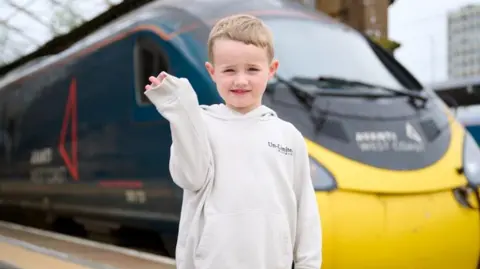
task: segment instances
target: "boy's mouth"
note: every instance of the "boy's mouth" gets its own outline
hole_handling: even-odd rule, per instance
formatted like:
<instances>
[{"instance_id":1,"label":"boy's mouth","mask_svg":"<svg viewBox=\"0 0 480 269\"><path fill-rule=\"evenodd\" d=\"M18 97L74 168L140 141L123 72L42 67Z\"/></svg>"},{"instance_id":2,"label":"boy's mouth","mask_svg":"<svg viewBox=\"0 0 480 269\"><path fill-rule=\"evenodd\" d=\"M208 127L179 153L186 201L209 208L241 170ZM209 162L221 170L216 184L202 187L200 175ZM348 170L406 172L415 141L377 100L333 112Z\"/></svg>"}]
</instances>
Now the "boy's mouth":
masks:
<instances>
[{"instance_id":1,"label":"boy's mouth","mask_svg":"<svg viewBox=\"0 0 480 269\"><path fill-rule=\"evenodd\" d=\"M236 94L244 94L250 92L250 90L238 89L232 89L234 90L229 90L232 92Z\"/></svg>"}]
</instances>

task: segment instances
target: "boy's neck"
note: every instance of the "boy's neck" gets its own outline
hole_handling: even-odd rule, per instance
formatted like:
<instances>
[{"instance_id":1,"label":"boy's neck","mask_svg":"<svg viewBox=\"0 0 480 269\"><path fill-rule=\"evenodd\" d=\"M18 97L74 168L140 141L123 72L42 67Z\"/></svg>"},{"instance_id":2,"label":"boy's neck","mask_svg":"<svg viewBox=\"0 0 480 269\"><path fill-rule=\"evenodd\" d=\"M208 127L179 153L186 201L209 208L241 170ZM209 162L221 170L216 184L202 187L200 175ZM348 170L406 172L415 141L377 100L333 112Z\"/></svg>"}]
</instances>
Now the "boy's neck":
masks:
<instances>
[{"instance_id":1,"label":"boy's neck","mask_svg":"<svg viewBox=\"0 0 480 269\"><path fill-rule=\"evenodd\" d=\"M227 107L235 112L239 113L244 115L252 111L261 106L261 104L258 104L253 106L245 107L240 107L242 108L235 107L229 104L226 104Z\"/></svg>"}]
</instances>

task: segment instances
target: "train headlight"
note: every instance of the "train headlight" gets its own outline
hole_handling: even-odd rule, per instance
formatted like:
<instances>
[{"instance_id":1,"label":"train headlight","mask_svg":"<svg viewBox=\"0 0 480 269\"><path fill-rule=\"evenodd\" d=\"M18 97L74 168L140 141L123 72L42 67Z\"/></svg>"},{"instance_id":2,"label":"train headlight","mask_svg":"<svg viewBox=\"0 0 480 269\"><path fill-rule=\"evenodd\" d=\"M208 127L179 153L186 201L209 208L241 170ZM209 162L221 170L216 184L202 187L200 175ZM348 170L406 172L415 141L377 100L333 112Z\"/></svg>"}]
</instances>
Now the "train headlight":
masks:
<instances>
[{"instance_id":1,"label":"train headlight","mask_svg":"<svg viewBox=\"0 0 480 269\"><path fill-rule=\"evenodd\" d=\"M318 162L314 159L311 157L309 157L310 163L310 169L311 177L313 184L315 190L320 191L329 191L335 189L336 189L337 185L335 180L332 174Z\"/></svg>"},{"instance_id":2,"label":"train headlight","mask_svg":"<svg viewBox=\"0 0 480 269\"><path fill-rule=\"evenodd\" d=\"M479 147L474 139L471 134L467 131L465 131L465 135L463 153L463 161L464 173L470 185L475 186L480 186L480 151Z\"/></svg>"}]
</instances>

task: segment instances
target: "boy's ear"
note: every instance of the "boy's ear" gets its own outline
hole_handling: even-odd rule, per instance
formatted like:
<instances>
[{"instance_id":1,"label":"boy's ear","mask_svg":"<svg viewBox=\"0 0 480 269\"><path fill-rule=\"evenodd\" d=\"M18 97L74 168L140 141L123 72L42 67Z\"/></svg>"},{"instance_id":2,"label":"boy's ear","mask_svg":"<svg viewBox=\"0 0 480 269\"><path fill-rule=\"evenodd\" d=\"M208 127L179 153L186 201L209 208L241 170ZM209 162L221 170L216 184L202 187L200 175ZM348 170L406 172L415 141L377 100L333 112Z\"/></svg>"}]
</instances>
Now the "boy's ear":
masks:
<instances>
[{"instance_id":1,"label":"boy's ear","mask_svg":"<svg viewBox=\"0 0 480 269\"><path fill-rule=\"evenodd\" d=\"M269 79L271 79L275 74L278 69L279 63L279 61L275 59L273 59L270 65L269 70Z\"/></svg>"},{"instance_id":2,"label":"boy's ear","mask_svg":"<svg viewBox=\"0 0 480 269\"><path fill-rule=\"evenodd\" d=\"M215 72L214 68L212 64L208 62L205 62L205 66L213 81L215 81L214 76Z\"/></svg>"}]
</instances>

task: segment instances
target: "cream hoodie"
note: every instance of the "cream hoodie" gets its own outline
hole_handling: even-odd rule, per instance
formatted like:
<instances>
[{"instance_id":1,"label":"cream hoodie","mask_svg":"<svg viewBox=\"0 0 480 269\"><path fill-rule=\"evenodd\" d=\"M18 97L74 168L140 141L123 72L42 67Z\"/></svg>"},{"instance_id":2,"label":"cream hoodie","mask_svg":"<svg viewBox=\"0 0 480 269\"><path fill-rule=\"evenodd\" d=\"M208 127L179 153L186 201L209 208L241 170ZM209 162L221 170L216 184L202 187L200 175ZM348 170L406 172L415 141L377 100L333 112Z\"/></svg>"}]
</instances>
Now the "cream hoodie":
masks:
<instances>
[{"instance_id":1,"label":"cream hoodie","mask_svg":"<svg viewBox=\"0 0 480 269\"><path fill-rule=\"evenodd\" d=\"M170 122L173 143L171 147L170 172L174 181L184 192L176 254L177 269L290 269L294 260L296 269L320 269L322 260L321 253L322 242L320 217L309 170L309 162L304 139L298 130L291 124L278 118L275 112L264 105L244 115L237 113L223 105L200 106L197 97L188 80L168 75L161 85L145 92L160 114Z\"/></svg>"}]
</instances>

